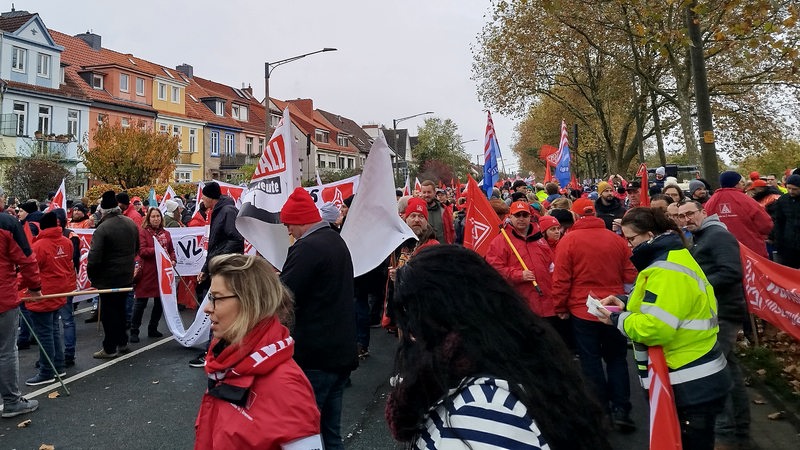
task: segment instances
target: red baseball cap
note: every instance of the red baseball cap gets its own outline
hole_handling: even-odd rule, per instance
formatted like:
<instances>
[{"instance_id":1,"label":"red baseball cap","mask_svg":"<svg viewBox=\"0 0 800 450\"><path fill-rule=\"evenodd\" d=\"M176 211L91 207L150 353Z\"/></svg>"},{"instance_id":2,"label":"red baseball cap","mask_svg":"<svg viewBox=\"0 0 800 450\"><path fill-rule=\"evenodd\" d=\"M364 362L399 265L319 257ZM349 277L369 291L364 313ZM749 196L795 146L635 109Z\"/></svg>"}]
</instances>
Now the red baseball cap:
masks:
<instances>
[{"instance_id":1,"label":"red baseball cap","mask_svg":"<svg viewBox=\"0 0 800 450\"><path fill-rule=\"evenodd\" d=\"M526 202L518 201L511 204L509 214L514 215L521 212L525 212L531 214L530 206Z\"/></svg>"}]
</instances>

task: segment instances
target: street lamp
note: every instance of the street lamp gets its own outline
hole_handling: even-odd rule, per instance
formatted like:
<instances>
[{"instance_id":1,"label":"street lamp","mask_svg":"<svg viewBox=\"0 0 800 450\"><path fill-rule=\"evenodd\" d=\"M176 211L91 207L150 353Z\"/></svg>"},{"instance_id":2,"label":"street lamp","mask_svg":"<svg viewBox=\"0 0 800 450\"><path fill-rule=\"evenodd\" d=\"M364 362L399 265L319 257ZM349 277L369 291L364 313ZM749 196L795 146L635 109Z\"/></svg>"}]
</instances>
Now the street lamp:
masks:
<instances>
[{"instance_id":1,"label":"street lamp","mask_svg":"<svg viewBox=\"0 0 800 450\"><path fill-rule=\"evenodd\" d=\"M324 52L337 51L337 48L323 48L323 49L273 62L265 62L265 110L266 114L265 117L266 145L268 145L271 134L271 119L269 107L270 100L269 93L269 84L271 72L278 66L292 62L315 54Z\"/></svg>"},{"instance_id":2,"label":"street lamp","mask_svg":"<svg viewBox=\"0 0 800 450\"><path fill-rule=\"evenodd\" d=\"M393 150L395 153L395 173L396 181L399 181L399 155L397 152L397 124L403 121L424 115L433 114L432 110L426 112L420 113L413 115L397 119L393 119L393 127L394 143Z\"/></svg>"}]
</instances>

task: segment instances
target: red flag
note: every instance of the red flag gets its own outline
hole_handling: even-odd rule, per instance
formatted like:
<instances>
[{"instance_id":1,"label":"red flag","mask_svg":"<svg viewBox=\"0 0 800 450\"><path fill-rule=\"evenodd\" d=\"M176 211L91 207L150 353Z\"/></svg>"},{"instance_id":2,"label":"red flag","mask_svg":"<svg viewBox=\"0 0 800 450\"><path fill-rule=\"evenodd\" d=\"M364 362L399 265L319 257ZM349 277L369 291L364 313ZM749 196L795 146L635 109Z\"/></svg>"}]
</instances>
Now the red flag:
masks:
<instances>
[{"instance_id":1,"label":"red flag","mask_svg":"<svg viewBox=\"0 0 800 450\"><path fill-rule=\"evenodd\" d=\"M67 202L65 188L65 181L63 178L60 186L57 191L49 205L46 211L48 212L58 208L64 209L66 212L67 208Z\"/></svg>"},{"instance_id":2,"label":"red flag","mask_svg":"<svg viewBox=\"0 0 800 450\"><path fill-rule=\"evenodd\" d=\"M681 440L681 431L676 409L667 366L662 346L649 347L648 353L649 357L648 371L649 381L650 419L650 450L678 450L682 449Z\"/></svg>"},{"instance_id":3,"label":"red flag","mask_svg":"<svg viewBox=\"0 0 800 450\"><path fill-rule=\"evenodd\" d=\"M403 196L409 196L411 195L410 186L410 179L407 177L405 185L403 191Z\"/></svg>"},{"instance_id":4,"label":"red flag","mask_svg":"<svg viewBox=\"0 0 800 450\"><path fill-rule=\"evenodd\" d=\"M569 187L572 189L578 189L579 187L579 185L576 178L574 174L572 174L571 180L568 186Z\"/></svg>"},{"instance_id":5,"label":"red flag","mask_svg":"<svg viewBox=\"0 0 800 450\"><path fill-rule=\"evenodd\" d=\"M640 199L640 206L648 207L650 206L649 189L648 171L645 163L642 163L639 168L637 172L636 176L641 178Z\"/></svg>"},{"instance_id":6,"label":"red flag","mask_svg":"<svg viewBox=\"0 0 800 450\"><path fill-rule=\"evenodd\" d=\"M543 182L546 183L552 182L553 178L551 173L550 166L549 162L547 163L546 164L546 170Z\"/></svg>"},{"instance_id":7,"label":"red flag","mask_svg":"<svg viewBox=\"0 0 800 450\"><path fill-rule=\"evenodd\" d=\"M468 175L467 194L467 208L464 229L464 247L473 250L481 256L485 256L492 240L499 232L499 228L501 221L490 204L487 198L477 185L474 179Z\"/></svg>"},{"instance_id":8,"label":"red flag","mask_svg":"<svg viewBox=\"0 0 800 450\"><path fill-rule=\"evenodd\" d=\"M415 183L414 188L415 192L420 192L421 190L421 184L418 178L415 177Z\"/></svg>"}]
</instances>

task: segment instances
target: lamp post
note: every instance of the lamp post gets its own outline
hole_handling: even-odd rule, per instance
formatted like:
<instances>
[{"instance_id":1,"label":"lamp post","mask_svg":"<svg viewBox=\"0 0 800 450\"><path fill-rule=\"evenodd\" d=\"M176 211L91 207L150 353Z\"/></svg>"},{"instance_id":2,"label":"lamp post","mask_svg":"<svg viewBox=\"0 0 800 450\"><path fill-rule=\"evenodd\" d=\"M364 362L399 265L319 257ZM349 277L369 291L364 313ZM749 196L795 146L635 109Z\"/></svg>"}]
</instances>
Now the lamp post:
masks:
<instances>
[{"instance_id":1,"label":"lamp post","mask_svg":"<svg viewBox=\"0 0 800 450\"><path fill-rule=\"evenodd\" d=\"M337 51L337 48L324 48L319 50L300 55L295 56L270 63L265 61L265 119L266 145L268 145L271 134L271 119L269 107L270 102L269 91L269 84L271 72L277 67L315 54L324 52Z\"/></svg>"},{"instance_id":2,"label":"lamp post","mask_svg":"<svg viewBox=\"0 0 800 450\"><path fill-rule=\"evenodd\" d=\"M393 150L395 153L395 174L396 182L399 181L399 156L397 150L397 141L398 143L397 134L397 124L403 121L424 115L433 114L432 110L426 112L420 113L405 117L397 119L393 119L393 131L394 141Z\"/></svg>"}]
</instances>

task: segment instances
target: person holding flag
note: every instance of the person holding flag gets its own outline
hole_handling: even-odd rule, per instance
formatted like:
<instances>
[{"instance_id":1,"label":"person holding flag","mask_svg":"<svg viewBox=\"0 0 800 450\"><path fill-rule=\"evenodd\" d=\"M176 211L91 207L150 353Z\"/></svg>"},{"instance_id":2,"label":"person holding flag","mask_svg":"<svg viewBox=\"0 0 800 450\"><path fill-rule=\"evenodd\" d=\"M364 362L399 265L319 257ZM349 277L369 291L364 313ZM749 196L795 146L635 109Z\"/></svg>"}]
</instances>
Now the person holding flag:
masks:
<instances>
[{"instance_id":1,"label":"person holding flag","mask_svg":"<svg viewBox=\"0 0 800 450\"><path fill-rule=\"evenodd\" d=\"M662 211L652 208L640 207L631 210L624 217L621 224L623 235L633 252L630 259L639 272L634 289L628 297L611 295L600 300L602 305L619 308L621 312L613 312L609 309L599 309L604 318L600 320L617 328L622 335L634 341L634 354L642 379L648 381L648 347L662 346L668 370L681 430L681 441L683 450L713 450L715 445L715 417L721 412L732 383L725 357L717 341L717 304L713 288L700 267L687 249L687 244L681 231ZM655 413L666 405L659 402L651 405ZM651 433L663 425L651 423ZM650 385L643 381L643 388Z\"/></svg>"}]
</instances>

